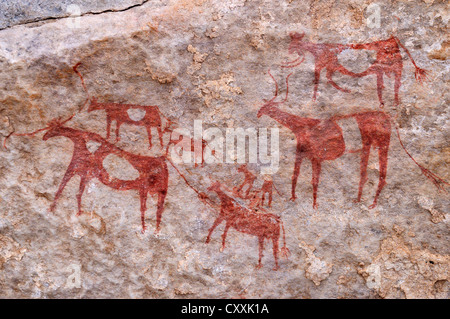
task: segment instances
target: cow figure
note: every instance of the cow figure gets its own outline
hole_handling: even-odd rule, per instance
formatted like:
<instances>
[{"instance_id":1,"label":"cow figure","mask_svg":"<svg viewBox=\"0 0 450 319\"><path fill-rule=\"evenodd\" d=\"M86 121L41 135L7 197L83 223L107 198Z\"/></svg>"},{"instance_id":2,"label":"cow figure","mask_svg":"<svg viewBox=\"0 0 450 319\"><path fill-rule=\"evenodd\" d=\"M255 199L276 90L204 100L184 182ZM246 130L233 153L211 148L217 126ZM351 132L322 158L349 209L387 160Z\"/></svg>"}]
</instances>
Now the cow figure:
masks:
<instances>
[{"instance_id":1,"label":"cow figure","mask_svg":"<svg viewBox=\"0 0 450 319\"><path fill-rule=\"evenodd\" d=\"M82 196L86 186L90 180L96 178L105 185L117 190L135 190L139 193L141 210L142 233L146 230L145 221L145 215L147 208L146 202L148 194L158 194L158 200L156 214L156 232L159 231L165 200L167 194L169 173L167 168L166 157L162 156L158 157L150 157L133 154L122 150L104 139L99 134L79 130L64 126L58 121L52 121L46 129L47 131L42 140L47 140L54 137L65 137L70 139L74 145L72 159L61 182L49 211L54 211L58 200L68 182L77 174L80 178L80 183L79 190L76 196L78 204L78 215L82 213ZM111 177L103 166L104 159L111 154L121 157L128 161L139 173L139 177L134 180L123 180ZM94 153L90 152L87 146L87 142L94 142L100 145Z\"/></svg>"},{"instance_id":2,"label":"cow figure","mask_svg":"<svg viewBox=\"0 0 450 319\"><path fill-rule=\"evenodd\" d=\"M119 130L122 124L130 124L145 127L148 135L149 149L152 149L152 142L151 127L156 127L157 129L161 146L163 145L162 138L163 134L162 125L159 108L156 106L143 106L130 104L108 103L99 103L95 97L93 97L88 108L88 112L99 110L104 110L106 113L106 126L107 134L106 138L109 139L110 135L112 121L116 121L116 142L120 140ZM130 118L128 111L131 109L138 109L146 112L142 119L136 121Z\"/></svg>"},{"instance_id":3,"label":"cow figure","mask_svg":"<svg viewBox=\"0 0 450 319\"><path fill-rule=\"evenodd\" d=\"M273 254L275 261L274 271L279 268L278 261L278 257L280 230L281 228L283 232L283 241L284 245L280 251L283 256L289 256L289 250L286 246L284 227L280 218L274 214L261 212L244 207L238 204L234 199L230 197L222 190L219 182L214 182L207 190L216 193L220 200L220 212L209 231L206 241L209 244L211 235L215 228L225 220L225 229L222 235L222 245L221 252L225 248L225 244L227 233L230 227L244 233L258 237L259 243L259 258L257 268L262 268L261 260L263 255L264 241L266 239L272 240L273 248Z\"/></svg>"},{"instance_id":4,"label":"cow figure","mask_svg":"<svg viewBox=\"0 0 450 319\"><path fill-rule=\"evenodd\" d=\"M388 77L393 76L394 80L394 101L395 105L399 105L400 101L399 96L403 66L403 60L401 55L400 48L404 50L410 59L415 68L415 79L421 83L427 78L427 71L418 67L409 51L400 41L397 37L393 36L385 40L380 40L368 43L351 44L323 43L315 43L303 39L305 34L291 33L290 36L291 39L288 51L291 54L298 54L299 56L296 60L282 64L282 67L291 68L300 65L304 60L305 51L311 53L315 59L315 68L314 89L313 100L316 100L321 70L326 69L326 76L329 83L338 90L349 93L350 91L339 86L333 81L332 76L336 71L354 78L364 77L370 75L376 75L377 83L377 92L380 105L382 108L384 104L382 93L384 87L384 76ZM348 70L339 63L338 54L347 49L364 50L371 50L376 52L376 61L366 70L357 74ZM304 57L300 62L300 57Z\"/></svg>"}]
</instances>

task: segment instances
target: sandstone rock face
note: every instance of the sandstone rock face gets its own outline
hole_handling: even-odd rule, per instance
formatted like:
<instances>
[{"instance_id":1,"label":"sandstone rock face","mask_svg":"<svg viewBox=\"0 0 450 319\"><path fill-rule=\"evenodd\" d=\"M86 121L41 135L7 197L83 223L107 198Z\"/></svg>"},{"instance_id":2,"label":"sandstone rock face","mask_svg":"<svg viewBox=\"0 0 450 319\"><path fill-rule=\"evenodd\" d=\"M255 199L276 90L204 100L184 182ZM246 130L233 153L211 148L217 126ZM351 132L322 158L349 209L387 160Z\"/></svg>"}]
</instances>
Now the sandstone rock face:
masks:
<instances>
[{"instance_id":1,"label":"sandstone rock face","mask_svg":"<svg viewBox=\"0 0 450 319\"><path fill-rule=\"evenodd\" d=\"M2 142L0 158L0 296L16 298L449 298L449 172L448 7L444 1L248 1L244 0L74 1L3 1L0 7L0 135ZM228 131L240 135L239 130L249 135L243 162ZM206 144L203 165L198 150Z\"/></svg>"},{"instance_id":2,"label":"sandstone rock face","mask_svg":"<svg viewBox=\"0 0 450 319\"><path fill-rule=\"evenodd\" d=\"M80 16L88 14L100 14L106 11L111 12L124 11L135 6L148 2L148 0L120 0L122 1L110 0L97 1L77 0L73 1L69 0L58 1L54 0L44 1L34 1L30 0L18 1L7 0L0 2L0 29L8 28L15 25L45 21L66 17L70 17L74 18Z\"/></svg>"}]
</instances>

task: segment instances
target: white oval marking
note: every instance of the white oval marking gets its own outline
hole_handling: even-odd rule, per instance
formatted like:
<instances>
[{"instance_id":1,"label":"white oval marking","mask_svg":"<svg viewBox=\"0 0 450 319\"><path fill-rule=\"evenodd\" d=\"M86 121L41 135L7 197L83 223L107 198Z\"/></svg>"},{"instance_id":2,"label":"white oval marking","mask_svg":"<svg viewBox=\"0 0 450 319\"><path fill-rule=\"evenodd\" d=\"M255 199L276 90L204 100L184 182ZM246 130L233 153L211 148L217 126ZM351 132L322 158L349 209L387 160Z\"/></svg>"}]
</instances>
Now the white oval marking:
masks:
<instances>
[{"instance_id":1,"label":"white oval marking","mask_svg":"<svg viewBox=\"0 0 450 319\"><path fill-rule=\"evenodd\" d=\"M103 166L111 177L116 178L122 180L134 180L138 178L140 174L128 161L123 158L113 154L108 154L110 155L106 156L103 162Z\"/></svg>"},{"instance_id":2,"label":"white oval marking","mask_svg":"<svg viewBox=\"0 0 450 319\"><path fill-rule=\"evenodd\" d=\"M86 147L91 154L94 154L98 149L101 145L101 144L102 143L98 142L92 140L90 140L86 142Z\"/></svg>"},{"instance_id":3,"label":"white oval marking","mask_svg":"<svg viewBox=\"0 0 450 319\"><path fill-rule=\"evenodd\" d=\"M344 119L338 121L338 125L341 127L345 144L346 152L360 150L362 146L362 142L359 127L356 120L352 117Z\"/></svg>"},{"instance_id":4,"label":"white oval marking","mask_svg":"<svg viewBox=\"0 0 450 319\"><path fill-rule=\"evenodd\" d=\"M146 114L146 112L144 109L140 108L129 108L127 111L127 113L130 119L134 121L139 121L143 119Z\"/></svg>"},{"instance_id":5,"label":"white oval marking","mask_svg":"<svg viewBox=\"0 0 450 319\"><path fill-rule=\"evenodd\" d=\"M368 69L373 63L376 59L376 51L368 50L357 50L347 49L338 54L338 60L341 65L348 70L355 73L359 73L364 71Z\"/></svg>"}]
</instances>

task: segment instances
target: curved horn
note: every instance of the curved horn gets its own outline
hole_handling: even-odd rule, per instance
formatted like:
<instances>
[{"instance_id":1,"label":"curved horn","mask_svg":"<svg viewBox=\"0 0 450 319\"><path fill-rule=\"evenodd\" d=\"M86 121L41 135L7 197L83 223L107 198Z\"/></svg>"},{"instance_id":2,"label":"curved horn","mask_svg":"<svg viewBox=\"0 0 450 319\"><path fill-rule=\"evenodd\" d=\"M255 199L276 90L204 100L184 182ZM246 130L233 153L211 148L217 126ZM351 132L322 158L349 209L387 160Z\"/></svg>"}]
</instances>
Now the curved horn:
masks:
<instances>
[{"instance_id":1,"label":"curved horn","mask_svg":"<svg viewBox=\"0 0 450 319\"><path fill-rule=\"evenodd\" d=\"M287 100L288 96L288 88L289 90L288 81L289 77L292 75L292 71L286 78L286 95L284 101L283 99L283 103Z\"/></svg>"},{"instance_id":2,"label":"curved horn","mask_svg":"<svg viewBox=\"0 0 450 319\"><path fill-rule=\"evenodd\" d=\"M43 128L41 128L32 132L26 133L15 133L14 131L8 135L5 139L3 143L3 146L6 150L7 148L6 143L7 141L12 135L17 136L33 136L43 131L48 130L51 126L55 124L62 125L64 124L73 118L76 114L77 113L75 113L65 120L61 122L58 118L54 119L53 119Z\"/></svg>"},{"instance_id":3,"label":"curved horn","mask_svg":"<svg viewBox=\"0 0 450 319\"><path fill-rule=\"evenodd\" d=\"M17 136L33 136L38 133L46 130L50 127L48 126L45 127L29 133L15 133L14 131L9 134L4 140L3 145L4 148L7 149L6 143L9 138L14 135Z\"/></svg>"},{"instance_id":4,"label":"curved horn","mask_svg":"<svg viewBox=\"0 0 450 319\"><path fill-rule=\"evenodd\" d=\"M77 113L73 113L72 115L65 120L61 122L60 121L60 125L62 125L71 120L76 114Z\"/></svg>"},{"instance_id":5,"label":"curved horn","mask_svg":"<svg viewBox=\"0 0 450 319\"><path fill-rule=\"evenodd\" d=\"M84 81L84 79L82 75L78 70L78 68L81 64L81 62L78 62L77 64L72 67L73 71L80 77L82 86L87 96L85 101L83 105L80 110L84 109L85 105L86 106L90 99L90 96Z\"/></svg>"},{"instance_id":6,"label":"curved horn","mask_svg":"<svg viewBox=\"0 0 450 319\"><path fill-rule=\"evenodd\" d=\"M6 151L8 149L6 145L6 143L10 136L14 134L14 131L12 131L12 132L8 134L5 138L3 142L3 146Z\"/></svg>"},{"instance_id":7,"label":"curved horn","mask_svg":"<svg viewBox=\"0 0 450 319\"><path fill-rule=\"evenodd\" d=\"M72 67L73 71L80 77L82 86L85 91L89 97L89 95L87 89L85 85L83 76L82 75L78 70L78 68L81 64L81 62L78 62L77 64Z\"/></svg>"},{"instance_id":8,"label":"curved horn","mask_svg":"<svg viewBox=\"0 0 450 319\"><path fill-rule=\"evenodd\" d=\"M305 56L303 52L301 53L303 54L296 59L292 61L288 62L284 62L281 66L283 68L292 68L297 66L301 64L305 60ZM301 61L300 62L296 62L302 57L303 57Z\"/></svg>"},{"instance_id":9,"label":"curved horn","mask_svg":"<svg viewBox=\"0 0 450 319\"><path fill-rule=\"evenodd\" d=\"M274 98L271 99L273 100L276 96L277 98L278 92L278 86L277 82L270 72L270 68L268 71L268 73L271 77L275 83L275 89L276 87Z\"/></svg>"},{"instance_id":10,"label":"curved horn","mask_svg":"<svg viewBox=\"0 0 450 319\"><path fill-rule=\"evenodd\" d=\"M53 118L48 124L46 128L40 130L44 130L56 125L60 126L63 125L74 117L76 113L73 113L71 116L64 120L60 120L62 119L60 117L56 118Z\"/></svg>"},{"instance_id":11,"label":"curved horn","mask_svg":"<svg viewBox=\"0 0 450 319\"><path fill-rule=\"evenodd\" d=\"M295 63L300 59L300 56L298 57L294 60L292 61L284 62L282 63L282 67L290 67L285 65L287 65Z\"/></svg>"}]
</instances>

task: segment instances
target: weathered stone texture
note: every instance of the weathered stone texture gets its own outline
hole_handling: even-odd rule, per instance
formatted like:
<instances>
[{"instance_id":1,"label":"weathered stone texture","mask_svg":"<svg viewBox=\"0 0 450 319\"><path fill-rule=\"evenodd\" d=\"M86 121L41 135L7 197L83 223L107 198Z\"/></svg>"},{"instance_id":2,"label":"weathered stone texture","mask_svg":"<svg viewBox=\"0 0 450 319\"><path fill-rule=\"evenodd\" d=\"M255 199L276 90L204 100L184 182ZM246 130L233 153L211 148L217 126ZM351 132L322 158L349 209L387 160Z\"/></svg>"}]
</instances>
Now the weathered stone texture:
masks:
<instances>
[{"instance_id":1,"label":"weathered stone texture","mask_svg":"<svg viewBox=\"0 0 450 319\"><path fill-rule=\"evenodd\" d=\"M380 26L369 27L367 20L374 11L366 9L373 1L287 1L206 0L132 1L3 1L0 6L0 138L7 148L0 149L0 296L16 298L433 298L449 298L449 208L448 185L440 192L405 152L397 136L397 127L404 146L419 164L448 182L450 178L448 2L442 1L379 1ZM266 239L262 267L258 270L258 238L229 228L225 249L220 251L225 222L217 227L206 245L207 234L220 210L206 205L190 186L219 203L216 193L206 190L216 180L231 190L243 182L243 174L237 172L238 164L177 165L179 172L167 162L169 174L168 190L159 233L155 234L158 195L148 195L146 217L147 231L141 234L140 199L137 190L115 190L94 177L85 187L82 203L83 214L77 217L77 195L81 178L73 177L62 193L52 214L49 210L71 160L74 144L64 136L42 140L46 131L30 136L19 135L46 127L52 119L73 117L65 126L106 136L106 113L100 110L88 112L85 104L87 95L73 67L81 61L77 69L82 75L89 94L100 102L158 106L165 125L169 119L192 131L195 120L202 120L205 128L280 128L279 170L271 177L280 194L274 192L272 207L263 209L279 216L284 226L289 259L279 258L279 269L275 272L271 241ZM266 115L256 116L260 108L274 96L275 86L268 69L280 86L277 101L283 100L287 90L285 79L290 73L288 101L277 106L288 113L307 118L324 119L367 111L382 111L390 115L391 131L386 182L375 208L369 208L374 199L380 171L377 149L373 148L368 161L368 178L360 202L356 202L360 177L361 136L357 124L352 118L339 121L348 152L336 159L323 162L317 196L318 208L313 210L312 164L305 158L299 174L295 202L290 201L297 140L291 130ZM400 47L403 65L398 105L395 105L394 76L384 76L383 109L378 98L376 73L357 78L337 72L331 76L337 84L351 92L340 91L327 82L326 70L322 71L315 102L313 98L315 57L306 51L302 65L283 69L282 64L299 56L288 52L292 32L304 33L303 42L350 45L386 40L394 34L408 51L418 67L427 71L427 78L422 84L415 79L415 68L405 50ZM115 122L108 141L127 152L149 157L163 155L155 128L152 135L153 147L150 151L145 127L124 123L119 130L120 141L115 142ZM375 51L346 48L336 55L340 64L355 74L367 70L377 59ZM134 180L140 172L117 153L106 158L102 164L113 179ZM256 178L255 189L263 184L260 163L247 165ZM82 12L77 21L67 15L66 5L78 4ZM97 142L86 146L93 155L101 144ZM79 284L70 281L78 270ZM139 110L129 117L140 119ZM249 201L235 198L241 204Z\"/></svg>"}]
</instances>

